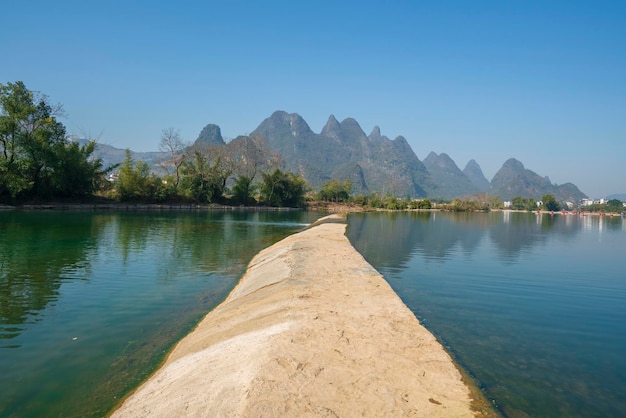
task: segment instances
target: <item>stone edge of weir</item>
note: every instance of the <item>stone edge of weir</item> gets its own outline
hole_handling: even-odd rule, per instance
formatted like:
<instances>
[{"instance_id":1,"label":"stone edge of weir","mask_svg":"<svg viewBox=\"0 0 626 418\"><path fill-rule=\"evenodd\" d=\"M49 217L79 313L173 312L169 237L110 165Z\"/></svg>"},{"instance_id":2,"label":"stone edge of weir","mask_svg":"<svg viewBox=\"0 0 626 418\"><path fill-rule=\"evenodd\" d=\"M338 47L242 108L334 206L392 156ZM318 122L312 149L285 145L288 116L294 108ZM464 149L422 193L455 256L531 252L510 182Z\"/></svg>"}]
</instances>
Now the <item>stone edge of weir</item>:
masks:
<instances>
[{"instance_id":1,"label":"stone edge of weir","mask_svg":"<svg viewBox=\"0 0 626 418\"><path fill-rule=\"evenodd\" d=\"M251 261L243 277L223 302L207 314L193 330L175 346L161 367L111 413L113 417L169 417L173 416L220 417L414 416L449 417L498 416L480 392L459 370L450 356L432 334L422 326L381 275L354 248L345 235L345 216L330 215L258 253Z\"/></svg>"}]
</instances>

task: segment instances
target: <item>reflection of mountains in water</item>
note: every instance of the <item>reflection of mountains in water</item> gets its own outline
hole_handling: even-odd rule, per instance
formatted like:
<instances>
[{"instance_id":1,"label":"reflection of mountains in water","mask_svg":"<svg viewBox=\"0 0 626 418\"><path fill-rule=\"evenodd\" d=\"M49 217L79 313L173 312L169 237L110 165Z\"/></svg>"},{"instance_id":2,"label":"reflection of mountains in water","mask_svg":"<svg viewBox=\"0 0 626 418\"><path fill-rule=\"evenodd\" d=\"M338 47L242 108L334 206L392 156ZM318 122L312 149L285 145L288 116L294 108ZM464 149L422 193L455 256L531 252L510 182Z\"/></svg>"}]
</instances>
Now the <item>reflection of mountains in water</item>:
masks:
<instances>
[{"instance_id":1,"label":"reflection of mountains in water","mask_svg":"<svg viewBox=\"0 0 626 418\"><path fill-rule=\"evenodd\" d=\"M557 215L526 213L514 213L506 212L476 213L414 212L353 214L349 217L348 236L355 247L372 265L389 268L402 267L417 251L427 260L445 261L457 247L465 254L470 255L478 248L482 239L487 236L502 262L515 262L521 253L545 242L549 234L556 234L557 239L568 240L584 229L596 228L601 229L622 229L622 222L620 218L583 217L570 215Z\"/></svg>"}]
</instances>

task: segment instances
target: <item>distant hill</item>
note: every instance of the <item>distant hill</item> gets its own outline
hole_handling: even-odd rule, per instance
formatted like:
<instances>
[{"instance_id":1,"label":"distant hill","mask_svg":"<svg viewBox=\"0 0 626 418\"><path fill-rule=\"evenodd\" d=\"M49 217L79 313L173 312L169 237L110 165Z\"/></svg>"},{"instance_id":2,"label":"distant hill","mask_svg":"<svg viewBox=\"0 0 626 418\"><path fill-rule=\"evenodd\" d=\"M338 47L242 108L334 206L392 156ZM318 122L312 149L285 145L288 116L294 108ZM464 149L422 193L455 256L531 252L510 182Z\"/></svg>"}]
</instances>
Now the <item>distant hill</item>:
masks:
<instances>
[{"instance_id":1,"label":"distant hill","mask_svg":"<svg viewBox=\"0 0 626 418\"><path fill-rule=\"evenodd\" d=\"M193 145L197 147L200 146L204 146L225 145L225 142L221 134L221 130L219 126L214 124L207 124L202 130Z\"/></svg>"},{"instance_id":2,"label":"distant hill","mask_svg":"<svg viewBox=\"0 0 626 418\"><path fill-rule=\"evenodd\" d=\"M435 182L439 187L439 197L446 199L452 199L460 196L472 194L480 191L472 182L465 173L461 171L453 160L445 153L438 154L431 152L424 160L423 162Z\"/></svg>"},{"instance_id":3,"label":"distant hill","mask_svg":"<svg viewBox=\"0 0 626 418\"><path fill-rule=\"evenodd\" d=\"M319 134L314 133L299 114L276 111L259 125L250 135L266 138L270 147L281 154L285 165L288 170L301 173L313 187L319 187L326 181L332 179L352 179L354 193L367 193L375 191L400 196L425 197L437 193L438 188L425 166L417 157L404 137L398 137L393 140L381 135L379 128L375 128L369 136L365 134L356 120L348 118L339 123L332 114Z\"/></svg>"},{"instance_id":4,"label":"distant hill","mask_svg":"<svg viewBox=\"0 0 626 418\"><path fill-rule=\"evenodd\" d=\"M619 200L623 202L626 202L626 193L623 193L619 194L612 194L605 197L609 200L615 199Z\"/></svg>"},{"instance_id":5,"label":"distant hill","mask_svg":"<svg viewBox=\"0 0 626 418\"><path fill-rule=\"evenodd\" d=\"M545 194L553 194L558 201L568 201L577 202L586 197L576 186L571 183L567 183L559 186L550 182L549 178L540 176L534 172L525 168L521 162L513 158L505 162L501 168L495 175L491 182L490 193L499 197L504 200L509 200L517 196L534 198L538 200Z\"/></svg>"},{"instance_id":6,"label":"distant hill","mask_svg":"<svg viewBox=\"0 0 626 418\"><path fill-rule=\"evenodd\" d=\"M94 157L102 159L103 163L103 168L107 168L116 164L122 163L125 159L126 154L126 150L114 147L110 145L99 143L97 142L94 153ZM136 152L131 150L131 157L136 161L143 161L155 167L159 162L161 162L168 158L168 154L163 152ZM79 143L81 146L86 144L90 141L85 138L73 136L69 136L68 140Z\"/></svg>"},{"instance_id":7,"label":"distant hill","mask_svg":"<svg viewBox=\"0 0 626 418\"><path fill-rule=\"evenodd\" d=\"M487 192L490 187L490 183L485 177L480 166L478 164L473 158L466 165L463 172L477 189L481 192Z\"/></svg>"}]
</instances>

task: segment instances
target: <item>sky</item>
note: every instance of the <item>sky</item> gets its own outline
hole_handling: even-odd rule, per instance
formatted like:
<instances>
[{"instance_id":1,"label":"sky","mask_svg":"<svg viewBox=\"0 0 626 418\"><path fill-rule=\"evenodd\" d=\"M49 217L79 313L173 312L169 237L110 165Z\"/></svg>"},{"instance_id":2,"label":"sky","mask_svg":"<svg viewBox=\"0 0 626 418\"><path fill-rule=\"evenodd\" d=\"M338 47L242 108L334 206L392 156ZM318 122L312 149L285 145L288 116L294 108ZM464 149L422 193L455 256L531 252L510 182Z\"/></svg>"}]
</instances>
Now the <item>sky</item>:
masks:
<instances>
[{"instance_id":1,"label":"sky","mask_svg":"<svg viewBox=\"0 0 626 418\"><path fill-rule=\"evenodd\" d=\"M183 139L192 143L206 124L216 123L226 139L249 133L276 110L301 114L314 132L320 132L331 113L340 121L352 116L368 135L376 125L389 139L404 135L421 161L431 152L447 153L462 170L471 158L477 161L489 181L509 157L518 159L529 169L557 184L572 182L591 198L626 192L626 1L390 1L156 1L29 1L3 3L0 27L0 83L23 81L28 89L46 94L50 102L62 104L66 115L61 119L70 134L90 137L102 143L138 151L157 151L162 131L167 128L179 129Z\"/></svg>"}]
</instances>

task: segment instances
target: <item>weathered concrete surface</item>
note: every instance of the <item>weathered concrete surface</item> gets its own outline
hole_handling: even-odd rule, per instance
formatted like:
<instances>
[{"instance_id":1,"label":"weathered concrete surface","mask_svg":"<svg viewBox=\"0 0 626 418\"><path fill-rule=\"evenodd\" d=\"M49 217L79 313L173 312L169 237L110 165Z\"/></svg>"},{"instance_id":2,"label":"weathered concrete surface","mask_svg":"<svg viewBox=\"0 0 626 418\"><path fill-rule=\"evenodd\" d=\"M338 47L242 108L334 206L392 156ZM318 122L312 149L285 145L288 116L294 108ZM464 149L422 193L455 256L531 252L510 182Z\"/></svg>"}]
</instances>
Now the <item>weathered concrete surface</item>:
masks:
<instances>
[{"instance_id":1,"label":"weathered concrete surface","mask_svg":"<svg viewBox=\"0 0 626 418\"><path fill-rule=\"evenodd\" d=\"M372 268L352 246L344 235L346 225L338 223L322 223L307 230L291 236L259 253L251 262L245 276L224 302L206 316L192 333L182 340L171 353L164 365L114 412L115 417L163 417L186 416L209 417L346 417L361 416L472 417L470 394L452 360L432 335L423 327L376 270Z\"/></svg>"}]
</instances>

